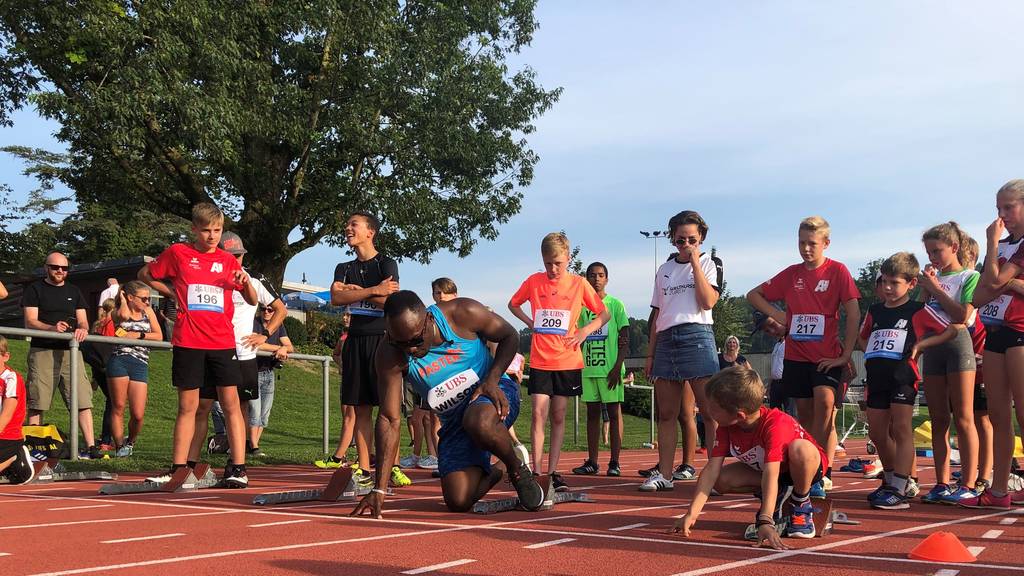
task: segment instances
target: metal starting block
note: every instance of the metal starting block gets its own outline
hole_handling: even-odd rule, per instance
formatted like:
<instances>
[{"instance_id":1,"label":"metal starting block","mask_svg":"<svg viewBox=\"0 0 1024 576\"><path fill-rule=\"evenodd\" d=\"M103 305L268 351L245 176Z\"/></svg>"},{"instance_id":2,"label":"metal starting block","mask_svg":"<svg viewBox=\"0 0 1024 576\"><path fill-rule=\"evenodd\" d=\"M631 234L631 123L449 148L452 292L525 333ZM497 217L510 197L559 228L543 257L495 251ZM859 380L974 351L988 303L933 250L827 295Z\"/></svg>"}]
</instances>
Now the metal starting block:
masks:
<instances>
[{"instance_id":1,"label":"metal starting block","mask_svg":"<svg viewBox=\"0 0 1024 576\"><path fill-rule=\"evenodd\" d=\"M342 467L335 471L324 488L289 491L261 494L254 497L253 505L269 505L293 503L312 501L333 502L351 502L371 492L372 487L358 487L352 479L352 468ZM390 496L394 492L389 488L386 493Z\"/></svg>"},{"instance_id":2,"label":"metal starting block","mask_svg":"<svg viewBox=\"0 0 1024 576\"><path fill-rule=\"evenodd\" d=\"M220 484L216 475L208 464L197 464L194 470L184 466L176 470L168 482L152 482L148 481L104 484L98 492L102 495L113 495L154 492L167 492L171 493L195 491L199 489L216 487Z\"/></svg>"},{"instance_id":3,"label":"metal starting block","mask_svg":"<svg viewBox=\"0 0 1024 576\"><path fill-rule=\"evenodd\" d=\"M555 492L553 484L553 479L549 474L541 478L547 478L544 503L539 510L551 510L558 504L570 502L586 502L591 503L596 502L586 492ZM512 497L495 500L479 501L473 505L472 512L479 514L490 514L515 510L524 510L519 501L518 497Z\"/></svg>"},{"instance_id":4,"label":"metal starting block","mask_svg":"<svg viewBox=\"0 0 1024 576\"><path fill-rule=\"evenodd\" d=\"M117 480L117 474L105 471L68 471L60 460L55 458L51 458L44 461L36 461L32 463L35 470L34 478L29 484L42 484L54 482L96 480ZM8 484L9 480L5 478L0 478L0 484Z\"/></svg>"}]
</instances>

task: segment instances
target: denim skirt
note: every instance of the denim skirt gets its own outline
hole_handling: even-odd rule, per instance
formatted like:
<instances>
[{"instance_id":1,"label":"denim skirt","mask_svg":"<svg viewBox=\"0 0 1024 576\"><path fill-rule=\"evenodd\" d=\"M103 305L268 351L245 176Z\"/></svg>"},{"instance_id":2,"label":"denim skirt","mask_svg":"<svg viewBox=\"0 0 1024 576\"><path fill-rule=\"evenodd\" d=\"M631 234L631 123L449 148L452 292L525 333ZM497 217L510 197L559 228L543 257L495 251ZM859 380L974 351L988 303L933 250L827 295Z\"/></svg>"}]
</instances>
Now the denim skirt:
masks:
<instances>
[{"instance_id":1,"label":"denim skirt","mask_svg":"<svg viewBox=\"0 0 1024 576\"><path fill-rule=\"evenodd\" d=\"M712 326L708 324L687 323L674 326L658 333L651 378L662 378L677 381L682 381L711 376L719 370L717 355Z\"/></svg>"}]
</instances>

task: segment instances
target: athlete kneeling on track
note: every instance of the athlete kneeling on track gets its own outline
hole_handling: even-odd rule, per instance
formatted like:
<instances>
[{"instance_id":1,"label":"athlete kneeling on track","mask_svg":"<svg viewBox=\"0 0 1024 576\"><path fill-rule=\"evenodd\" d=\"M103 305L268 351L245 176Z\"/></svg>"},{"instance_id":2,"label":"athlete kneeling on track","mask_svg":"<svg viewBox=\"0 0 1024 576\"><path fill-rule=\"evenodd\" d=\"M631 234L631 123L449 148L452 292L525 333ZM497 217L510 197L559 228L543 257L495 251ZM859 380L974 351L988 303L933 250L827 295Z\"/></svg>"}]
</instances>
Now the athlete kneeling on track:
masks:
<instances>
[{"instance_id":1,"label":"athlete kneeling on track","mask_svg":"<svg viewBox=\"0 0 1024 576\"><path fill-rule=\"evenodd\" d=\"M700 474L695 495L687 513L675 523L671 531L689 535L713 489L721 493L760 493L761 506L756 519L758 545L779 549L789 548L780 540L776 527L775 511L779 508L791 486L793 510L784 534L789 537L814 538L813 509L808 496L813 482L819 482L828 463L823 450L795 419L781 411L763 406L764 387L755 370L737 366L719 372L708 381L705 388L707 402L705 415L714 419L718 424L714 445L707 464ZM726 456L736 457L740 461L723 465Z\"/></svg>"},{"instance_id":2,"label":"athlete kneeling on track","mask_svg":"<svg viewBox=\"0 0 1024 576\"><path fill-rule=\"evenodd\" d=\"M29 450L24 443L22 424L25 419L27 400L25 384L21 376L7 365L10 355L6 338L0 335L0 477L5 477L13 484L26 484L34 478L34 469Z\"/></svg>"},{"instance_id":3,"label":"athlete kneeling on track","mask_svg":"<svg viewBox=\"0 0 1024 576\"><path fill-rule=\"evenodd\" d=\"M400 436L403 378L407 376L416 391L439 417L442 424L438 451L443 497L449 509L456 512L466 512L502 478L502 470L490 464L492 453L502 462L523 507L529 510L541 508L545 494L525 463L519 460L509 430L519 413L519 389L505 373L518 348L518 334L510 324L475 300L459 298L427 307L414 292L403 290L390 295L384 306L388 337L377 350L375 361L381 398L375 431L378 451L376 486L353 510L352 516L368 512L374 517L381 517L388 476ZM493 358L487 348L487 341L498 343Z\"/></svg>"}]
</instances>

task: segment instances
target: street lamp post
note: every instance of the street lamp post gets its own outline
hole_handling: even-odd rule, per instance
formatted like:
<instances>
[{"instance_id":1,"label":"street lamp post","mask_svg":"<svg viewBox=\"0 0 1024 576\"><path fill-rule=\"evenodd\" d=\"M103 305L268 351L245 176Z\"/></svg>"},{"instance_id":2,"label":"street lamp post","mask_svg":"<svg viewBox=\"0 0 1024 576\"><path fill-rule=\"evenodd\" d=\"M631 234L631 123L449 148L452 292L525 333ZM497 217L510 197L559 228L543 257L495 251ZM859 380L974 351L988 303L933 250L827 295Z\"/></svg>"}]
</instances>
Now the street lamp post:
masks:
<instances>
[{"instance_id":1,"label":"street lamp post","mask_svg":"<svg viewBox=\"0 0 1024 576\"><path fill-rule=\"evenodd\" d=\"M660 240L669 236L668 232L659 230L649 231L645 231L641 230L640 232L645 238L654 240L654 270L656 274L657 272L659 264L657 247Z\"/></svg>"}]
</instances>

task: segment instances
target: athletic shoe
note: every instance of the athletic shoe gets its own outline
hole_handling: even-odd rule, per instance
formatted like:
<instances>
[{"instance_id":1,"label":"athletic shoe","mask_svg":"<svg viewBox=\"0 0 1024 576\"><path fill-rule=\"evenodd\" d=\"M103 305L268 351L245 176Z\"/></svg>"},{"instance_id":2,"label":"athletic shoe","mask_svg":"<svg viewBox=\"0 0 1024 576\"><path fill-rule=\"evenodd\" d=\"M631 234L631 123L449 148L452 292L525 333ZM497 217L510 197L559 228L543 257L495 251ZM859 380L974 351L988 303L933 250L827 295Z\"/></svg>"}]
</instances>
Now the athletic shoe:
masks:
<instances>
[{"instance_id":1,"label":"athletic shoe","mask_svg":"<svg viewBox=\"0 0 1024 576\"><path fill-rule=\"evenodd\" d=\"M857 458L853 458L840 468L840 472L864 473L864 466L872 462L871 460Z\"/></svg>"},{"instance_id":2,"label":"athletic shoe","mask_svg":"<svg viewBox=\"0 0 1024 576\"><path fill-rule=\"evenodd\" d=\"M117 450L113 444L104 442L100 444L100 450L106 452L113 451Z\"/></svg>"},{"instance_id":3,"label":"athletic shoe","mask_svg":"<svg viewBox=\"0 0 1024 576\"><path fill-rule=\"evenodd\" d=\"M875 461L864 465L863 472L863 478L868 479L875 479L881 477L884 473L883 465L880 460L876 459Z\"/></svg>"},{"instance_id":4,"label":"athletic shoe","mask_svg":"<svg viewBox=\"0 0 1024 576\"><path fill-rule=\"evenodd\" d=\"M870 502L872 508L887 510L897 510L908 509L910 505L907 497L898 493L892 488L887 486L880 490Z\"/></svg>"},{"instance_id":5,"label":"athletic shoe","mask_svg":"<svg viewBox=\"0 0 1024 576\"><path fill-rule=\"evenodd\" d=\"M665 491L672 491L674 488L673 481L662 476L660 472L656 471L652 475L651 474L639 488L640 491L648 492Z\"/></svg>"},{"instance_id":6,"label":"athletic shoe","mask_svg":"<svg viewBox=\"0 0 1024 576\"><path fill-rule=\"evenodd\" d=\"M164 483L169 482L171 478L177 469L182 466L174 466L172 465L165 473L145 478L145 482L158 483Z\"/></svg>"},{"instance_id":7,"label":"athletic shoe","mask_svg":"<svg viewBox=\"0 0 1024 576\"><path fill-rule=\"evenodd\" d=\"M959 486L954 489L951 489L947 495L940 497L940 503L954 505L961 500L977 497L979 495L972 490L962 486Z\"/></svg>"},{"instance_id":8,"label":"athletic shoe","mask_svg":"<svg viewBox=\"0 0 1024 576\"><path fill-rule=\"evenodd\" d=\"M688 464L681 464L673 471L672 480L677 481L689 481L697 479L697 474L694 468Z\"/></svg>"},{"instance_id":9,"label":"athletic shoe","mask_svg":"<svg viewBox=\"0 0 1024 576\"><path fill-rule=\"evenodd\" d=\"M866 495L866 499L870 502L879 497L882 492L889 488L884 482L874 490Z\"/></svg>"},{"instance_id":10,"label":"athletic shoe","mask_svg":"<svg viewBox=\"0 0 1024 576\"><path fill-rule=\"evenodd\" d=\"M1015 491L1024 490L1024 478L1014 473L1009 474L1008 489L1011 491Z\"/></svg>"},{"instance_id":11,"label":"athletic shoe","mask_svg":"<svg viewBox=\"0 0 1024 576\"><path fill-rule=\"evenodd\" d=\"M976 494L980 494L991 487L991 483L987 480L979 478L976 482L974 487L974 491Z\"/></svg>"},{"instance_id":12,"label":"athletic shoe","mask_svg":"<svg viewBox=\"0 0 1024 576\"><path fill-rule=\"evenodd\" d=\"M106 459L110 457L103 453L97 445L93 445L88 447L84 450L80 452L79 459L89 459L93 460Z\"/></svg>"},{"instance_id":13,"label":"athletic shoe","mask_svg":"<svg viewBox=\"0 0 1024 576\"><path fill-rule=\"evenodd\" d=\"M959 483L961 479L962 475L962 471L958 470L957 471L953 471L951 474L951 479L956 482Z\"/></svg>"},{"instance_id":14,"label":"athletic shoe","mask_svg":"<svg viewBox=\"0 0 1024 576\"><path fill-rule=\"evenodd\" d=\"M809 495L812 498L819 498L821 499L826 498L826 493L822 485L821 481L812 484Z\"/></svg>"},{"instance_id":15,"label":"athletic shoe","mask_svg":"<svg viewBox=\"0 0 1024 576\"><path fill-rule=\"evenodd\" d=\"M653 473L659 473L658 465L655 465L646 469L642 469L638 470L638 474L642 477L646 478L650 477Z\"/></svg>"},{"instance_id":16,"label":"athletic shoe","mask_svg":"<svg viewBox=\"0 0 1024 576\"><path fill-rule=\"evenodd\" d=\"M251 458L259 458L266 457L266 454L258 447L252 447L247 450L247 456Z\"/></svg>"},{"instance_id":17,"label":"athletic shoe","mask_svg":"<svg viewBox=\"0 0 1024 576\"><path fill-rule=\"evenodd\" d=\"M403 457L399 460L399 465L400 467L408 469L416 467L419 461L419 455L411 454Z\"/></svg>"},{"instance_id":18,"label":"athletic shoe","mask_svg":"<svg viewBox=\"0 0 1024 576\"><path fill-rule=\"evenodd\" d=\"M133 445L129 443L126 443L116 450L115 456L119 458L128 457L132 456L133 452Z\"/></svg>"},{"instance_id":19,"label":"athletic shoe","mask_svg":"<svg viewBox=\"0 0 1024 576\"><path fill-rule=\"evenodd\" d=\"M588 459L580 466L572 469L572 473L576 475L594 475L598 473L599 469L597 463L592 461Z\"/></svg>"},{"instance_id":20,"label":"athletic shoe","mask_svg":"<svg viewBox=\"0 0 1024 576\"><path fill-rule=\"evenodd\" d=\"M412 481L404 474L399 466L393 466L391 472L391 483L397 487L404 487L412 484Z\"/></svg>"},{"instance_id":21,"label":"athletic shoe","mask_svg":"<svg viewBox=\"0 0 1024 576\"><path fill-rule=\"evenodd\" d=\"M516 452L518 458L521 463L526 465L532 472L532 468L530 454L527 448L522 443L518 442L514 442L514 448Z\"/></svg>"},{"instance_id":22,"label":"athletic shoe","mask_svg":"<svg viewBox=\"0 0 1024 576\"><path fill-rule=\"evenodd\" d=\"M813 522L813 504L808 500L797 506L794 506L785 530L784 535L793 538L813 538L816 534L815 528Z\"/></svg>"},{"instance_id":23,"label":"athletic shoe","mask_svg":"<svg viewBox=\"0 0 1024 576\"><path fill-rule=\"evenodd\" d=\"M229 463L225 468L224 476L222 481L224 486L228 488L242 489L248 487L248 481L245 464L237 465Z\"/></svg>"},{"instance_id":24,"label":"athletic shoe","mask_svg":"<svg viewBox=\"0 0 1024 576\"><path fill-rule=\"evenodd\" d=\"M1024 490L1009 491L1009 496L1012 504L1020 506L1020 505L1024 505Z\"/></svg>"},{"instance_id":25,"label":"athletic shoe","mask_svg":"<svg viewBox=\"0 0 1024 576\"><path fill-rule=\"evenodd\" d=\"M358 488L373 488L374 484L374 480L371 474L368 473L357 466L352 469L353 471L352 480Z\"/></svg>"},{"instance_id":26,"label":"athletic shoe","mask_svg":"<svg viewBox=\"0 0 1024 576\"><path fill-rule=\"evenodd\" d=\"M537 481L533 473L525 464L521 464L518 470L508 473L508 481L515 489L521 506L529 511L535 511L542 507L545 497L544 490Z\"/></svg>"},{"instance_id":27,"label":"athletic shoe","mask_svg":"<svg viewBox=\"0 0 1024 576\"><path fill-rule=\"evenodd\" d=\"M823 489L826 493L833 490L833 483L830 477L824 476L821 481Z\"/></svg>"},{"instance_id":28,"label":"athletic shoe","mask_svg":"<svg viewBox=\"0 0 1024 576\"><path fill-rule=\"evenodd\" d=\"M607 476L612 476L616 477L621 476L621 472L618 461L613 460L609 462L608 467L606 473Z\"/></svg>"},{"instance_id":29,"label":"athletic shoe","mask_svg":"<svg viewBox=\"0 0 1024 576\"><path fill-rule=\"evenodd\" d=\"M434 478L441 478L441 474L438 469L434 469L431 473L431 477Z\"/></svg>"},{"instance_id":30,"label":"athletic shoe","mask_svg":"<svg viewBox=\"0 0 1024 576\"><path fill-rule=\"evenodd\" d=\"M1007 511L1012 509L1012 503L1010 495L1006 494L1000 497L994 496L991 490L987 491L974 497L959 500L957 504L962 507L976 509L991 509Z\"/></svg>"},{"instance_id":31,"label":"athletic shoe","mask_svg":"<svg viewBox=\"0 0 1024 576\"><path fill-rule=\"evenodd\" d=\"M338 459L332 456L323 459L314 461L314 466L324 469L337 469L346 466L347 464L344 458Z\"/></svg>"},{"instance_id":32,"label":"athletic shoe","mask_svg":"<svg viewBox=\"0 0 1024 576\"><path fill-rule=\"evenodd\" d=\"M944 484L936 484L928 493L921 497L922 502L931 504L940 503L944 497L950 495L950 488Z\"/></svg>"},{"instance_id":33,"label":"athletic shoe","mask_svg":"<svg viewBox=\"0 0 1024 576\"><path fill-rule=\"evenodd\" d=\"M421 469L436 470L438 466L438 461L436 457L431 455L427 455L420 458L416 466Z\"/></svg>"},{"instance_id":34,"label":"athletic shoe","mask_svg":"<svg viewBox=\"0 0 1024 576\"><path fill-rule=\"evenodd\" d=\"M834 459L841 459L847 457L847 453L844 447L838 446L834 454Z\"/></svg>"},{"instance_id":35,"label":"athletic shoe","mask_svg":"<svg viewBox=\"0 0 1024 576\"><path fill-rule=\"evenodd\" d=\"M918 496L920 492L920 487L917 481L913 479L908 479L905 495L909 498L914 498Z\"/></svg>"},{"instance_id":36,"label":"athletic shoe","mask_svg":"<svg viewBox=\"0 0 1024 576\"><path fill-rule=\"evenodd\" d=\"M551 476L553 486L555 492L569 492L569 487L567 483L566 483L561 475L557 473L552 473Z\"/></svg>"}]
</instances>

